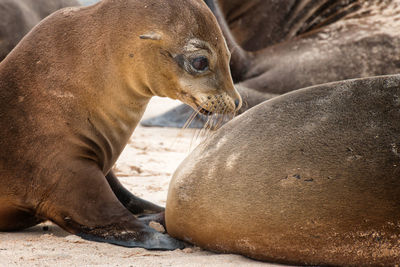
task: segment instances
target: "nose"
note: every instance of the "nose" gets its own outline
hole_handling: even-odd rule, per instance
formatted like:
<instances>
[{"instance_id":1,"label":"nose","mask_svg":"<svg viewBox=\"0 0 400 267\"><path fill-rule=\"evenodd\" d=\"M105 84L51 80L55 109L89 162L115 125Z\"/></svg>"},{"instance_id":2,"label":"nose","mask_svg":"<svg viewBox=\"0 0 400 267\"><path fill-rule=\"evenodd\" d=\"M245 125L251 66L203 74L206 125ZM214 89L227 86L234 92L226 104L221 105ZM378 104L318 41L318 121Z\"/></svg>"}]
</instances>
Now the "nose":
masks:
<instances>
[{"instance_id":1,"label":"nose","mask_svg":"<svg viewBox=\"0 0 400 267\"><path fill-rule=\"evenodd\" d=\"M241 103L240 99L237 99L234 101L235 105L235 109L237 110L241 107Z\"/></svg>"},{"instance_id":2,"label":"nose","mask_svg":"<svg viewBox=\"0 0 400 267\"><path fill-rule=\"evenodd\" d=\"M236 99L235 101L235 105L236 109L237 109L240 103L239 99Z\"/></svg>"},{"instance_id":3,"label":"nose","mask_svg":"<svg viewBox=\"0 0 400 267\"><path fill-rule=\"evenodd\" d=\"M232 89L228 91L228 94L232 102L230 103L233 104L234 104L235 109L234 111L236 112L241 108L242 104L242 99L240 94L235 86L232 86ZM233 105L231 106L233 109Z\"/></svg>"}]
</instances>

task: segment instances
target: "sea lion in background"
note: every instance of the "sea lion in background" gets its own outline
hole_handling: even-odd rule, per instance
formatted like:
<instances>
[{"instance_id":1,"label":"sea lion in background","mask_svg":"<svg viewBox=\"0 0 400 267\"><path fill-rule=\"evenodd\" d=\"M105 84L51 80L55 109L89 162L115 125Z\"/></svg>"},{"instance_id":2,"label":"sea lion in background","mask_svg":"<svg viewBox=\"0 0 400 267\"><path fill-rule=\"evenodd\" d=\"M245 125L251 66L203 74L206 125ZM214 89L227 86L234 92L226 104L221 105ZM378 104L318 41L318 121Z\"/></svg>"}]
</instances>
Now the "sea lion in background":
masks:
<instances>
[{"instance_id":1,"label":"sea lion in background","mask_svg":"<svg viewBox=\"0 0 400 267\"><path fill-rule=\"evenodd\" d=\"M400 26L400 22L397 18L400 14L400 0L376 1L351 1L347 0L325 1L311 1L307 0L291 1L255 1L232 2L220 0L206 0L216 16L223 31L232 54L231 67L233 78L240 86L258 91L263 94L254 95L254 91L248 92L252 99L258 99L257 104L271 97L262 93L277 94L282 94L293 90L323 83L348 79L399 73L400 69L400 34L397 30ZM271 40L264 49L256 51L245 51L236 41L236 37L240 34L244 35L247 21L251 27L247 27L250 35L257 32L253 29L264 29L263 23L258 26L252 22L260 22L254 12L274 26L266 27L265 33L267 37L274 37L277 41ZM167 121L172 120L168 113L159 118L146 120L142 124L146 126L171 126ZM230 27L240 24L241 32L231 32ZM224 7L236 10L227 14L220 9ZM243 106L241 113L253 106L249 104ZM243 104L247 102L246 95L243 95ZM180 116L188 118L191 112ZM226 20L226 15L230 21L236 21L228 24ZM277 22L271 23L270 19L275 18ZM239 17L234 20L228 16ZM180 125L184 124L185 120L181 120ZM157 122L163 120L163 125ZM254 39L248 37L249 42Z\"/></svg>"},{"instance_id":2,"label":"sea lion in background","mask_svg":"<svg viewBox=\"0 0 400 267\"><path fill-rule=\"evenodd\" d=\"M300 35L305 32L310 31L315 27L320 27L319 23L329 17L327 24L334 22L357 9L360 8L360 1L354 0L318 0L314 1L306 0L283 0L279 1L267 0L204 0L216 16L220 19L221 25L226 25L226 32L233 36L235 42L243 49L247 51L257 51L269 46L277 44Z\"/></svg>"},{"instance_id":3,"label":"sea lion in background","mask_svg":"<svg viewBox=\"0 0 400 267\"><path fill-rule=\"evenodd\" d=\"M78 6L81 4L76 0L4 0L0 0L0 61L2 61L7 55L28 32L38 23L43 19L55 11L65 7Z\"/></svg>"},{"instance_id":4,"label":"sea lion in background","mask_svg":"<svg viewBox=\"0 0 400 267\"><path fill-rule=\"evenodd\" d=\"M220 0L216 1L210 0L204 0L216 16L220 18L222 23L228 28L224 30L233 36L236 43L242 48L247 51L257 51L269 46L276 44L284 40L285 33L284 25L287 25L288 15L293 12L296 5L301 7L301 1L291 0L272 1L270 0ZM308 10L302 5L304 11Z\"/></svg>"},{"instance_id":5,"label":"sea lion in background","mask_svg":"<svg viewBox=\"0 0 400 267\"><path fill-rule=\"evenodd\" d=\"M240 254L261 260L298 265L386 265L394 265L400 262L400 88L400 75L394 75L337 82L299 90L274 98L255 107L226 124L195 149L181 164L176 171L170 184L166 208L166 226L170 235L214 251Z\"/></svg>"},{"instance_id":6,"label":"sea lion in background","mask_svg":"<svg viewBox=\"0 0 400 267\"><path fill-rule=\"evenodd\" d=\"M132 213L151 212L161 212L162 208L133 196L118 181L111 169L140 119L151 97L155 95L180 100L205 113L233 112L241 106L240 97L234 87L229 71L229 53L221 31L212 13L203 2L195 0L163 1L146 0L105 0L93 6L60 10L44 20L29 33L5 59L0 65L0 122L5 128L0 134L0 231L17 230L32 226L44 220L51 220L67 231L87 239L132 247L143 247L149 249L174 249L182 247L181 243L154 230L137 219Z\"/></svg>"},{"instance_id":7,"label":"sea lion in background","mask_svg":"<svg viewBox=\"0 0 400 267\"><path fill-rule=\"evenodd\" d=\"M271 34L279 41L272 41L263 49L251 52L245 50L237 42L218 3L225 0L205 0L215 14L223 31L232 54L231 66L233 79L244 86L264 92L281 94L311 85L354 78L397 73L400 68L398 62L400 58L399 53L400 35L396 30L400 25L397 18L400 14L400 0L377 1L373 0L320 0L316 1L302 0L286 0L272 5L273 0L264 1L253 7L261 12L278 14L286 19L280 20L281 26L275 26L278 30L269 27L265 31L267 35L277 32L282 34ZM238 8L243 8L244 3Z\"/></svg>"}]
</instances>

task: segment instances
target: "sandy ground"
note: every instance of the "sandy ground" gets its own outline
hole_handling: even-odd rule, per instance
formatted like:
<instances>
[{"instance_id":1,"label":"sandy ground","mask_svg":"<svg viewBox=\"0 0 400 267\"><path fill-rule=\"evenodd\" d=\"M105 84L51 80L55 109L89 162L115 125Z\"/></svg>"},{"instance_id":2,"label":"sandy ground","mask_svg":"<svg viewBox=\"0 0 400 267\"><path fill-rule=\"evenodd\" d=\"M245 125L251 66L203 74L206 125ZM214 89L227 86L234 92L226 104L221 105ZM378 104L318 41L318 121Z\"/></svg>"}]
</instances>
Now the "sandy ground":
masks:
<instances>
[{"instance_id":1,"label":"sandy ground","mask_svg":"<svg viewBox=\"0 0 400 267\"><path fill-rule=\"evenodd\" d=\"M86 241L68 233L51 223L46 223L21 232L5 233L0 233L0 266L252 266L269 265L236 255L225 255L208 252L196 247L169 252L149 251L144 249L117 247L113 245ZM146 128L138 126L114 168L124 185L136 195L154 202L165 207L169 180L171 175L179 164L186 156L199 140L195 138L196 131L164 128ZM147 118L166 110L179 103L167 99L153 98L143 118Z\"/></svg>"}]
</instances>

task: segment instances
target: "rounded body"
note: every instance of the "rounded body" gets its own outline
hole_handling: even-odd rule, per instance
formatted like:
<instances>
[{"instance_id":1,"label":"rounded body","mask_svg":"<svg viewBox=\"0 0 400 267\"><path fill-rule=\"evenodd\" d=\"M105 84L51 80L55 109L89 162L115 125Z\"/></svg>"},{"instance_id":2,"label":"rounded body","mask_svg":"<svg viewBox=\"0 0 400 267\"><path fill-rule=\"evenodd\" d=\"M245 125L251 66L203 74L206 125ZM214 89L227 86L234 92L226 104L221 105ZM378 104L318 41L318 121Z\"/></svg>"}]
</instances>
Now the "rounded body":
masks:
<instances>
[{"instance_id":1,"label":"rounded body","mask_svg":"<svg viewBox=\"0 0 400 267\"><path fill-rule=\"evenodd\" d=\"M201 145L183 162L175 173L169 189L166 212L167 231L173 236L214 251L236 253L263 260L283 263L321 265L388 265L400 262L400 249L399 245L400 223L400 76L394 75L338 82L299 90L262 103L225 125Z\"/></svg>"}]
</instances>

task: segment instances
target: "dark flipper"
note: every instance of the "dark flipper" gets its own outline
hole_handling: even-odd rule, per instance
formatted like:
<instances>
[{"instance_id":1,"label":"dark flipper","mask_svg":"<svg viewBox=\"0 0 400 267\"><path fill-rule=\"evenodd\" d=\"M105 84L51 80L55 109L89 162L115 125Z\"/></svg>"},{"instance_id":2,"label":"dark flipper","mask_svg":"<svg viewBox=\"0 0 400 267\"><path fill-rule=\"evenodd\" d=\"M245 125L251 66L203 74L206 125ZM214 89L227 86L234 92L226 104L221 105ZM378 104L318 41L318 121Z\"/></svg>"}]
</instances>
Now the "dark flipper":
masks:
<instances>
[{"instance_id":1,"label":"dark flipper","mask_svg":"<svg viewBox=\"0 0 400 267\"><path fill-rule=\"evenodd\" d=\"M153 250L173 250L185 247L183 243L168 236L160 233L145 224L135 217L121 202L111 188L109 183L96 163L85 160L77 160L72 162L65 168L63 179L60 179L53 191L43 202L43 208L38 216L50 219L64 229L85 239L101 242L105 242L117 245L129 247L140 247ZM160 210L160 206L150 205L146 202L133 198L142 206L144 202L145 209ZM110 173L109 180L117 190L121 190L122 186L119 186L114 175Z\"/></svg>"},{"instance_id":2,"label":"dark flipper","mask_svg":"<svg viewBox=\"0 0 400 267\"><path fill-rule=\"evenodd\" d=\"M116 239L113 235L102 237L98 235L94 235L85 233L77 234L79 236L84 239L91 241L101 242L108 243L125 247L137 247L144 248L150 250L170 250L181 249L185 248L185 244L182 242L172 238L166 234L162 234L151 228L147 226L146 230L142 229L139 236L134 235L137 233L130 234L129 232L121 235ZM126 235L126 238L123 236Z\"/></svg>"},{"instance_id":3,"label":"dark flipper","mask_svg":"<svg viewBox=\"0 0 400 267\"><path fill-rule=\"evenodd\" d=\"M107 174L106 178L115 195L116 195L118 199L128 210L134 214L151 213L158 213L164 211L164 208L135 196L130 192L120 183L118 179L112 171Z\"/></svg>"}]
</instances>

